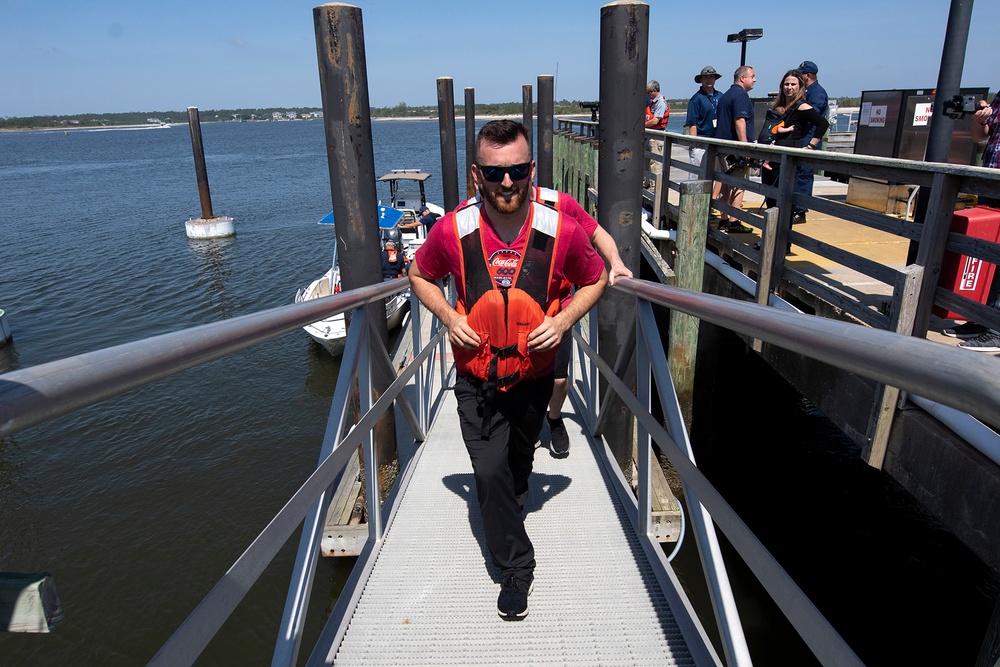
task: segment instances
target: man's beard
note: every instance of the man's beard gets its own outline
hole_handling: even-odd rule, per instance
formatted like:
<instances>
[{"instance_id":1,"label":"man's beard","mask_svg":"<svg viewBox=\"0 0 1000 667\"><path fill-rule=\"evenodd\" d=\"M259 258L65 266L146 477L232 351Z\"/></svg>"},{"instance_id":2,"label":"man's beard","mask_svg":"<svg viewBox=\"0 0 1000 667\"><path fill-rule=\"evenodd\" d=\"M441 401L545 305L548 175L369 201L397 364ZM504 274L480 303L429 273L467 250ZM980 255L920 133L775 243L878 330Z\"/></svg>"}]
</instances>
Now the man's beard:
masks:
<instances>
[{"instance_id":1,"label":"man's beard","mask_svg":"<svg viewBox=\"0 0 1000 667\"><path fill-rule=\"evenodd\" d=\"M515 184L508 190L503 190L501 187L496 190L489 190L481 187L480 192L484 200L488 202L491 206L501 214L508 215L515 213L522 207L527 197L527 187L519 187ZM500 196L501 192L504 194L514 193L514 196L508 201Z\"/></svg>"}]
</instances>

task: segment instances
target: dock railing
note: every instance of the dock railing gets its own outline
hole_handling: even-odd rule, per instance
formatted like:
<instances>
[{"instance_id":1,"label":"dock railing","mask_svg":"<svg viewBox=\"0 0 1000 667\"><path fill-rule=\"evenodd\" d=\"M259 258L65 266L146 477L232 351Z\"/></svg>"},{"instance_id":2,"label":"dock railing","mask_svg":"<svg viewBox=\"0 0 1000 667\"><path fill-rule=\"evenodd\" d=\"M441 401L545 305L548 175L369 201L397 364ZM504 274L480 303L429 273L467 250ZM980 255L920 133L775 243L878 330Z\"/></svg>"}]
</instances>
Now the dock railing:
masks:
<instances>
[{"instance_id":1,"label":"dock railing","mask_svg":"<svg viewBox=\"0 0 1000 667\"><path fill-rule=\"evenodd\" d=\"M381 415L397 403L419 443L432 419L440 392L448 388L450 366L445 364L444 329L433 321L427 341L421 339L420 310L413 301L414 356L376 400L371 393L373 374L396 372L365 318L364 306L408 287L403 279L154 337L0 375L0 438L200 364L209 362L340 312L354 311L319 465L154 657L150 665L192 665L297 527L306 521L272 664L295 664L319 546L315 534L334 485L359 446L364 450L370 536L312 654L324 654L342 637L355 604L420 450L401 465L401 474L384 504L380 500L372 430ZM626 403L638 421L640 441L638 492L633 496L619 469L619 494L634 511L629 517L651 561L665 563L664 552L651 533L651 438L671 460L688 491L689 508L716 607L729 664L749 664L734 608L727 611L723 567L713 555L711 522L718 525L823 664L860 664L855 655L693 463L660 338L652 317L651 303L673 309L969 412L989 423L1000 424L1000 361L978 357L914 337L633 279L621 279L614 288L639 299L635 322L639 375L638 391L634 395L587 342L597 340L597 311L590 313L590 337L573 332L585 358L583 376L573 383L573 399L592 433L600 435L603 397L598 390L597 373ZM344 405L356 373L362 412L350 419ZM666 419L666 428L650 414L652 387L655 382ZM934 365L912 364L912 358L935 357ZM413 401L403 390L412 378L416 383ZM617 465L606 446L603 465Z\"/></svg>"},{"instance_id":2,"label":"dock railing","mask_svg":"<svg viewBox=\"0 0 1000 667\"><path fill-rule=\"evenodd\" d=\"M752 144L691 136L657 130L646 130L646 136L664 141L663 155L645 152L645 160L662 162L661 174L646 168L645 177L654 187L644 192L655 228L665 226L665 220L678 220L678 206L669 201L668 191L679 192L681 183L669 180L671 169L777 200L777 206L767 210L737 209L715 198L712 208L763 232L762 246L759 250L715 229L708 230L712 241L757 263L764 280L759 281L757 302L784 281L818 296L868 326L924 337L934 305L960 314L967 319L1000 330L1000 311L937 285L946 251L1000 265L1000 244L951 232L952 217L960 194L1000 198L1000 170L966 166ZM795 193L793 176L798 166L919 187L929 203L922 221L913 221L826 198ZM903 269L885 266L791 228L792 208L796 205L909 240L917 244L916 257ZM789 266L780 251L790 241L811 252L891 287L894 296L880 308L865 303ZM591 189L598 189L595 173L577 151L597 151L597 124L586 120L560 120L557 133L572 147L555 147L556 185L583 202ZM764 161L779 162L784 176L776 186L768 186L753 178L739 178L717 169L717 155L731 154L759 164ZM673 146L705 148L700 167L671 156ZM916 296L914 315L899 322L899 314L907 310L906 300ZM767 267L759 266L769 246L774 265ZM912 288L914 280L918 283L915 296Z\"/></svg>"},{"instance_id":3,"label":"dock railing","mask_svg":"<svg viewBox=\"0 0 1000 667\"><path fill-rule=\"evenodd\" d=\"M670 198L682 190L682 181L671 180L672 169L699 181L716 182L777 200L773 208L737 209L718 199L711 200L711 208L761 231L759 248L710 227L707 208L694 223L702 228L689 232L706 239L719 254L718 268L739 281L757 303L787 306L775 295L805 293L827 304L829 314L873 327L919 337L927 336L933 308L944 308L988 327L1000 330L1000 311L938 285L947 251L995 264L1000 262L1000 244L951 231L952 217L960 199L970 200L972 195L1000 198L1000 170L733 142L648 129L645 135L663 140L663 154L645 151L645 178L652 186L642 192L654 229L675 227L682 207ZM918 222L824 197L800 195L793 191L795 167L804 166L841 175L913 185L929 201L922 220ZM911 242L907 264L898 267L882 264L804 233L790 224L795 204ZM599 187L596 181L597 123L586 120L560 120L554 148L556 185L594 209ZM899 388L883 384L877 388L862 458L876 469L883 466L894 410L901 396ZM944 409L918 395L909 397L994 461L998 460L1000 437L959 410ZM843 268L858 273L874 284L866 290L839 288L835 280L825 280L786 261L784 249L791 242ZM717 155L731 154L759 164L765 160L781 163L781 178L776 186L763 185L756 177L740 178L717 169ZM673 156L673 146L706 150L699 166ZM658 160L663 167L655 174L648 166Z\"/></svg>"}]
</instances>

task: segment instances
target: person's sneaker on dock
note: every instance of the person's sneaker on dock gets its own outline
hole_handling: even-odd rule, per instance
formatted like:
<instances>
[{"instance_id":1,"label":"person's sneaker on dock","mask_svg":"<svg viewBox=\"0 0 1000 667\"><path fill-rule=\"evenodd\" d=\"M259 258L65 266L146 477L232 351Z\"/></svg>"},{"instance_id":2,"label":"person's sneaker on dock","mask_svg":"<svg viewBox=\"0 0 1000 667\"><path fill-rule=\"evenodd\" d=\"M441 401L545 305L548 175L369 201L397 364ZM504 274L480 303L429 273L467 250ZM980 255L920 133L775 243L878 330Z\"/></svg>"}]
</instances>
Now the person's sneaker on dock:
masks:
<instances>
[{"instance_id":1,"label":"person's sneaker on dock","mask_svg":"<svg viewBox=\"0 0 1000 667\"><path fill-rule=\"evenodd\" d=\"M528 615L528 597L531 593L533 588L533 575L529 574L527 581L513 574L503 576L497 607L499 616L507 621L517 621L522 620Z\"/></svg>"},{"instance_id":2,"label":"person's sneaker on dock","mask_svg":"<svg viewBox=\"0 0 1000 667\"><path fill-rule=\"evenodd\" d=\"M741 222L733 220L719 222L719 230L728 233L752 233L754 230L750 227L742 224Z\"/></svg>"},{"instance_id":3,"label":"person's sneaker on dock","mask_svg":"<svg viewBox=\"0 0 1000 667\"><path fill-rule=\"evenodd\" d=\"M964 339L968 339L975 338L988 330L985 326L972 322L966 322L963 324L946 328L942 330L942 334L949 337Z\"/></svg>"},{"instance_id":4,"label":"person's sneaker on dock","mask_svg":"<svg viewBox=\"0 0 1000 667\"><path fill-rule=\"evenodd\" d=\"M962 341L957 346L961 348L979 352L1000 352L1000 333L988 329L976 337Z\"/></svg>"},{"instance_id":5,"label":"person's sneaker on dock","mask_svg":"<svg viewBox=\"0 0 1000 667\"><path fill-rule=\"evenodd\" d=\"M546 414L546 420L549 426L550 434L550 443L552 455L558 458L563 458L568 456L570 446L568 434L563 421L561 417L553 419Z\"/></svg>"}]
</instances>

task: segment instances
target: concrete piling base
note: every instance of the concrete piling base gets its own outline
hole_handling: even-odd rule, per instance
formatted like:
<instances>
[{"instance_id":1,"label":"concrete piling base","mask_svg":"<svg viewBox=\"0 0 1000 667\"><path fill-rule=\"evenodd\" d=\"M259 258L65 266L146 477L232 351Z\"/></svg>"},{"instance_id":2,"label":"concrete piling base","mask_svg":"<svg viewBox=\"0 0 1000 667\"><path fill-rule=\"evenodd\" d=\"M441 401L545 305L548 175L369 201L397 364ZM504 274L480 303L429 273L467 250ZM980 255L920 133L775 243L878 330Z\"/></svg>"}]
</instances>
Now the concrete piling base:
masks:
<instances>
[{"instance_id":1,"label":"concrete piling base","mask_svg":"<svg viewBox=\"0 0 1000 667\"><path fill-rule=\"evenodd\" d=\"M193 239L207 239L234 236L235 232L232 217L221 216L208 219L203 218L193 219L189 219L185 224L187 237Z\"/></svg>"}]
</instances>

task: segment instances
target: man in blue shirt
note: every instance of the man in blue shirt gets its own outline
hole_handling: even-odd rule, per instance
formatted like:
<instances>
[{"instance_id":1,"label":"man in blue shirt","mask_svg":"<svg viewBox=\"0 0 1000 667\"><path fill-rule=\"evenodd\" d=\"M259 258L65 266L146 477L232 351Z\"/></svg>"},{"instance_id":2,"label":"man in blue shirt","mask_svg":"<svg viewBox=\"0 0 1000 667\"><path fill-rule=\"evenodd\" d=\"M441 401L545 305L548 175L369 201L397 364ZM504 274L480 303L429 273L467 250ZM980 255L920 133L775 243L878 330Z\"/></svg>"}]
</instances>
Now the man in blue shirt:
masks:
<instances>
[{"instance_id":1,"label":"man in blue shirt","mask_svg":"<svg viewBox=\"0 0 1000 667\"><path fill-rule=\"evenodd\" d=\"M722 76L711 66L707 66L702 69L700 74L694 77L695 82L702 85L691 98L688 105L685 127L691 136L699 136L712 137L716 136L716 112L722 93L715 89L715 83ZM692 146L689 150L689 161L692 165L701 166L705 152L704 148Z\"/></svg>"},{"instance_id":2,"label":"man in blue shirt","mask_svg":"<svg viewBox=\"0 0 1000 667\"><path fill-rule=\"evenodd\" d=\"M750 136L754 127L754 109L748 93L754 86L756 81L754 69L749 66L740 66L734 73L734 83L720 99L717 112L716 138L750 143ZM749 166L731 167L726 154L719 154L717 169L739 178L748 178ZM719 226L719 230L733 233L749 233L754 231L749 227L723 213ZM721 192L721 199L737 209L741 208L744 190L725 185Z\"/></svg>"},{"instance_id":3,"label":"man in blue shirt","mask_svg":"<svg viewBox=\"0 0 1000 667\"><path fill-rule=\"evenodd\" d=\"M819 84L817 79L818 69L815 63L807 60L800 63L798 69L802 74L806 83L805 94L805 101L821 115L826 117L828 110L828 97L824 88ZM812 167L797 167L794 188L794 193L812 195L814 174ZM805 223L807 210L804 206L796 205L793 210L792 224ZM803 145L808 144L814 135L815 127L802 137ZM818 150L822 148L822 136L814 149Z\"/></svg>"}]
</instances>

